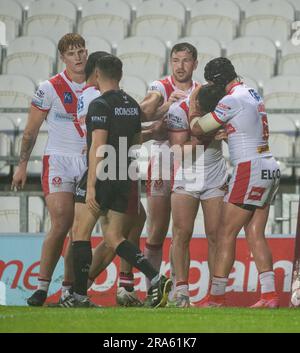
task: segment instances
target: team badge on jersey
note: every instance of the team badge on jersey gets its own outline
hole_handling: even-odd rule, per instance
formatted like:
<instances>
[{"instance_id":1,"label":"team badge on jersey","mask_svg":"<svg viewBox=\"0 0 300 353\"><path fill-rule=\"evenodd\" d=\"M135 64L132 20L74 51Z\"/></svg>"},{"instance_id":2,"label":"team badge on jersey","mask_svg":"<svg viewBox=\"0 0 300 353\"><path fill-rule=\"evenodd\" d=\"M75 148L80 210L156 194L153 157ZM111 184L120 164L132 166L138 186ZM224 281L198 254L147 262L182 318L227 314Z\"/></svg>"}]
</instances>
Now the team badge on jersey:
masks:
<instances>
[{"instance_id":1,"label":"team badge on jersey","mask_svg":"<svg viewBox=\"0 0 300 353\"><path fill-rule=\"evenodd\" d=\"M61 177L55 176L57 177L53 177L52 181L52 185L58 187L62 184L62 180Z\"/></svg>"},{"instance_id":2,"label":"team badge on jersey","mask_svg":"<svg viewBox=\"0 0 300 353\"><path fill-rule=\"evenodd\" d=\"M71 104L73 100L72 97L72 93L70 92L64 92L64 103L67 104Z\"/></svg>"}]
</instances>

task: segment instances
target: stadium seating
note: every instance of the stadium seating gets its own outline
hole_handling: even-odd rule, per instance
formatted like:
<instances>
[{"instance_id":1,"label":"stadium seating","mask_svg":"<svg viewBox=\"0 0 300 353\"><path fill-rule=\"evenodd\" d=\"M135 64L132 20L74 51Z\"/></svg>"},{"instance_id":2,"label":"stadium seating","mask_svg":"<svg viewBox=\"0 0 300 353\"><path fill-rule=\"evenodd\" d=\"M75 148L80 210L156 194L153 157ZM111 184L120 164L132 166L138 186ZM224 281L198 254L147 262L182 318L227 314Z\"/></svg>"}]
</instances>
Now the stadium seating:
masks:
<instances>
[{"instance_id":1,"label":"stadium seating","mask_svg":"<svg viewBox=\"0 0 300 353\"><path fill-rule=\"evenodd\" d=\"M102 38L94 36L85 36L86 47L88 51L89 54L94 52L97 51L106 51L110 54L112 52L112 48L110 43L106 40ZM64 70L65 66L59 57L58 62L57 72L60 72Z\"/></svg>"},{"instance_id":2,"label":"stadium seating","mask_svg":"<svg viewBox=\"0 0 300 353\"><path fill-rule=\"evenodd\" d=\"M227 44L227 56L232 62L235 67L237 74L249 76L256 80L259 84L274 75L274 67L276 59L276 48L272 41L266 38L248 36L250 37L244 37L238 38Z\"/></svg>"},{"instance_id":3,"label":"stadium seating","mask_svg":"<svg viewBox=\"0 0 300 353\"><path fill-rule=\"evenodd\" d=\"M117 54L123 62L123 71L128 75L138 76L144 79L147 84L152 81L161 77L164 71L164 65L166 57L166 48L163 42L155 38L149 37L130 37L118 42Z\"/></svg>"},{"instance_id":4,"label":"stadium seating","mask_svg":"<svg viewBox=\"0 0 300 353\"><path fill-rule=\"evenodd\" d=\"M291 22L295 19L294 7L284 0L259 0L251 2L245 9L245 18L242 23L241 30L242 35L249 36L259 36L257 35L268 37L279 45L285 42L289 38L291 30Z\"/></svg>"},{"instance_id":5,"label":"stadium seating","mask_svg":"<svg viewBox=\"0 0 300 353\"><path fill-rule=\"evenodd\" d=\"M176 1L180 1L184 6L189 13L191 11L191 7L198 1L200 0L178 0Z\"/></svg>"},{"instance_id":6,"label":"stadium seating","mask_svg":"<svg viewBox=\"0 0 300 353\"><path fill-rule=\"evenodd\" d=\"M20 232L19 219L20 215L19 214L20 206L19 201L19 197L0 197L0 214L1 232ZM34 197L29 197L28 206L29 210L28 223L29 232L36 233L42 231L42 220L41 215L43 211L43 202L40 198Z\"/></svg>"},{"instance_id":7,"label":"stadium seating","mask_svg":"<svg viewBox=\"0 0 300 353\"><path fill-rule=\"evenodd\" d=\"M49 39L43 37L33 36L27 36L23 37L19 37L12 41L7 49L7 56L4 60L3 65L3 73L22 75L29 77L37 84L52 75L53 71L53 65L56 59L56 48L54 43Z\"/></svg>"},{"instance_id":8,"label":"stadium seating","mask_svg":"<svg viewBox=\"0 0 300 353\"><path fill-rule=\"evenodd\" d=\"M140 102L144 97L146 93L147 87L146 83L140 78L133 76L124 76L121 81L120 83L120 87L131 96L138 102Z\"/></svg>"},{"instance_id":9,"label":"stadium seating","mask_svg":"<svg viewBox=\"0 0 300 353\"><path fill-rule=\"evenodd\" d=\"M299 91L300 83L300 76L276 76L265 82L264 89L264 98L265 104L267 109L300 109L300 89Z\"/></svg>"},{"instance_id":10,"label":"stadium seating","mask_svg":"<svg viewBox=\"0 0 300 353\"><path fill-rule=\"evenodd\" d=\"M94 0L89 2L82 8L82 17L79 22L78 26L79 32L84 36L98 36L103 38L115 45L120 40L126 37L128 33L128 29L131 18L131 9L129 4L124 1L118 0L108 0L102 1Z\"/></svg>"},{"instance_id":11,"label":"stadium seating","mask_svg":"<svg viewBox=\"0 0 300 353\"><path fill-rule=\"evenodd\" d=\"M0 157L6 157L8 158L11 154L11 142L10 138L7 134L0 132ZM0 177L9 175L10 169L10 167L9 162L5 161L0 161ZM1 124L0 126L0 131L2 131ZM1 117L0 117L1 120L3 118Z\"/></svg>"},{"instance_id":12,"label":"stadium seating","mask_svg":"<svg viewBox=\"0 0 300 353\"><path fill-rule=\"evenodd\" d=\"M21 5L22 8L26 11L28 10L29 4L37 0L12 0L15 2Z\"/></svg>"},{"instance_id":13,"label":"stadium seating","mask_svg":"<svg viewBox=\"0 0 300 353\"><path fill-rule=\"evenodd\" d=\"M270 134L275 133L280 133L292 136L295 136L296 130L295 122L294 122L292 118L287 115L281 114L268 114L268 122Z\"/></svg>"},{"instance_id":14,"label":"stadium seating","mask_svg":"<svg viewBox=\"0 0 300 353\"><path fill-rule=\"evenodd\" d=\"M0 21L1 21L6 24L6 29L5 33L6 37L6 43L9 43L8 44L19 35L19 32L20 26L22 22L22 7L17 3L13 1L9 0L0 0Z\"/></svg>"},{"instance_id":15,"label":"stadium seating","mask_svg":"<svg viewBox=\"0 0 300 353\"><path fill-rule=\"evenodd\" d=\"M286 134L280 133L272 133L269 137L269 143L270 149L274 157L278 159L280 166L281 171L281 175L285 177L290 177L292 174L292 168L286 166L286 161L285 163L284 159L293 157L292 156L293 150L293 144L295 140Z\"/></svg>"},{"instance_id":16,"label":"stadium seating","mask_svg":"<svg viewBox=\"0 0 300 353\"><path fill-rule=\"evenodd\" d=\"M249 87L255 89L258 93L260 90L260 88L256 80L255 80L248 76L241 76L242 82Z\"/></svg>"},{"instance_id":17,"label":"stadium seating","mask_svg":"<svg viewBox=\"0 0 300 353\"><path fill-rule=\"evenodd\" d=\"M240 20L240 10L236 3L229 0L204 0L195 3L191 9L191 17L187 25L186 34L189 36L210 36L217 40L224 46L236 36L237 32L237 26Z\"/></svg>"},{"instance_id":18,"label":"stadium seating","mask_svg":"<svg viewBox=\"0 0 300 353\"><path fill-rule=\"evenodd\" d=\"M0 108L28 108L35 90L35 86L33 82L28 78L24 76L16 75L10 74L12 75L0 75Z\"/></svg>"},{"instance_id":19,"label":"stadium seating","mask_svg":"<svg viewBox=\"0 0 300 353\"><path fill-rule=\"evenodd\" d=\"M293 6L296 11L296 20L299 20L300 18L300 2L297 0L285 0L287 1Z\"/></svg>"},{"instance_id":20,"label":"stadium seating","mask_svg":"<svg viewBox=\"0 0 300 353\"><path fill-rule=\"evenodd\" d=\"M74 5L75 5L76 9L81 11L82 9L86 4L89 0L67 0L70 2Z\"/></svg>"},{"instance_id":21,"label":"stadium seating","mask_svg":"<svg viewBox=\"0 0 300 353\"><path fill-rule=\"evenodd\" d=\"M282 46L282 50L281 57L279 64L279 74L282 75L300 75L300 45L294 45L289 41Z\"/></svg>"},{"instance_id":22,"label":"stadium seating","mask_svg":"<svg viewBox=\"0 0 300 353\"><path fill-rule=\"evenodd\" d=\"M35 145L31 154L31 158L37 158L34 160L32 160L28 162L28 166L27 170L29 176L35 176L35 177L40 175L42 170L42 163L41 158L44 153L44 151L48 137L48 133L44 131L43 130L39 132ZM15 143L15 156L19 156L21 148L22 134L21 132L17 137Z\"/></svg>"},{"instance_id":23,"label":"stadium seating","mask_svg":"<svg viewBox=\"0 0 300 353\"><path fill-rule=\"evenodd\" d=\"M221 56L221 48L219 43L214 39L209 37L201 36L192 36L190 37L183 37L172 43L172 45L178 43L187 42L195 46L198 52L198 64L197 68L194 73L194 79L204 83L204 68L207 62L216 57Z\"/></svg>"},{"instance_id":24,"label":"stadium seating","mask_svg":"<svg viewBox=\"0 0 300 353\"><path fill-rule=\"evenodd\" d=\"M132 24L132 35L137 36L153 36L165 41L166 43L175 40L181 36L184 22L185 22L185 8L181 3L175 0L154 0L150 1L145 1L138 6L136 12L136 18Z\"/></svg>"},{"instance_id":25,"label":"stadium seating","mask_svg":"<svg viewBox=\"0 0 300 353\"><path fill-rule=\"evenodd\" d=\"M77 12L75 6L70 2L63 0L38 0L29 4L28 17L24 24L23 30L25 35L35 36L35 35L47 37L57 43L62 36L67 33L73 32Z\"/></svg>"}]
</instances>

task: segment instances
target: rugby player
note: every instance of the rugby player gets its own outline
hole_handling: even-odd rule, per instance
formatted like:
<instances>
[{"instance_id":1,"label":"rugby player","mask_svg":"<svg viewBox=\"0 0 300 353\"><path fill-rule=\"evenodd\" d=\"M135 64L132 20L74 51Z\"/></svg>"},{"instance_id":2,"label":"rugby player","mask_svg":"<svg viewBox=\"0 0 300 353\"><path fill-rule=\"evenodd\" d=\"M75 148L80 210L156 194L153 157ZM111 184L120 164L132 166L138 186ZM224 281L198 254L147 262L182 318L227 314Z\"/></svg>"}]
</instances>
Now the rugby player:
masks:
<instances>
[{"instance_id":1,"label":"rugby player","mask_svg":"<svg viewBox=\"0 0 300 353\"><path fill-rule=\"evenodd\" d=\"M61 60L66 64L66 69L62 72L40 84L33 98L27 124L23 135L19 163L12 180L12 188L20 189L25 186L27 175L27 165L42 123L46 121L48 128L48 139L43 158L42 187L51 221L51 227L43 242L40 264L40 271L38 281L38 288L27 301L28 305L37 306L42 306L46 300L51 278L62 251L65 238L72 225L74 213L74 196L76 184L86 169L86 138L77 118L77 99L85 84L85 75L84 70L87 58L87 51L85 47L85 40L79 34L69 33L61 38L58 44L58 49ZM72 263L69 245L64 258L64 280L62 289L67 297L73 278Z\"/></svg>"},{"instance_id":2,"label":"rugby player","mask_svg":"<svg viewBox=\"0 0 300 353\"><path fill-rule=\"evenodd\" d=\"M197 93L191 98L190 127L193 134L201 137L225 125L228 138L228 143L231 163L235 166L228 187L228 191L224 198L222 214L217 234L217 248L210 294L203 301L201 306L225 306L225 292L229 274L234 263L236 238L240 230L244 227L247 240L258 270L261 289L261 299L251 307L258 308L277 308L279 304L279 299L275 289L275 275L273 269L272 255L264 234L269 212L270 204L275 195L279 185L280 177L279 165L271 154L268 143L268 121L263 100L255 90L246 86L240 81L230 60L221 57L211 60L205 67L205 79L210 83L221 85L225 88L227 94L220 101L214 111L201 117L195 108Z\"/></svg>"},{"instance_id":3,"label":"rugby player","mask_svg":"<svg viewBox=\"0 0 300 353\"><path fill-rule=\"evenodd\" d=\"M95 69L97 85L102 95L91 102L89 106L86 118L88 155L88 166L86 198L78 218L77 228L73 234L73 249L75 278L74 283L74 293L60 305L66 307L88 307L93 306L87 295L87 288L88 272L92 259L91 243L89 239L94 225L101 215L105 215L106 222L104 234L104 241L115 253L140 270L151 280L152 285L148 293L148 302L151 307L158 307L166 305L168 293L172 284L171 280L159 274L151 265L137 247L125 239L132 225L132 220L130 220L129 210L138 207L137 197L133 199L132 191L136 183L130 179L128 168L130 161L128 153L130 147L140 142L141 120L141 112L138 103L119 88L119 83L122 76L122 63L116 56L108 55L97 60ZM122 159L116 158L115 162L104 153L99 157L99 149L104 148L109 151L108 147L113 148L119 158L120 151L119 142L121 137L126 138L127 144L126 157ZM114 168L115 175L111 176L106 172L105 162L108 169ZM126 177L123 179L119 174L125 172Z\"/></svg>"}]
</instances>

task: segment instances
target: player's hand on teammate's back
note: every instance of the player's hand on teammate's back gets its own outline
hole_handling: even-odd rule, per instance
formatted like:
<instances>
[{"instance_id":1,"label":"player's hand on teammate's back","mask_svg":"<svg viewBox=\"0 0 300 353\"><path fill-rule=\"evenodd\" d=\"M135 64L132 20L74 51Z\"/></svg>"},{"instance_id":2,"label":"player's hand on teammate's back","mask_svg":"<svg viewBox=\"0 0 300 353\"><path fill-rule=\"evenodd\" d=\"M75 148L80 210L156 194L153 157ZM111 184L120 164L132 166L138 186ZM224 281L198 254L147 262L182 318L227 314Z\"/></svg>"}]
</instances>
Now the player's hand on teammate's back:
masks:
<instances>
[{"instance_id":1,"label":"player's hand on teammate's back","mask_svg":"<svg viewBox=\"0 0 300 353\"><path fill-rule=\"evenodd\" d=\"M11 190L15 190L14 189L18 190L23 189L26 182L27 176L26 167L24 166L18 166L16 169L15 173L14 173L11 185Z\"/></svg>"},{"instance_id":2,"label":"player's hand on teammate's back","mask_svg":"<svg viewBox=\"0 0 300 353\"><path fill-rule=\"evenodd\" d=\"M100 210L100 207L96 200L96 194L95 187L91 188L87 188L86 199L86 203L88 207L93 214L98 214Z\"/></svg>"},{"instance_id":3,"label":"player's hand on teammate's back","mask_svg":"<svg viewBox=\"0 0 300 353\"><path fill-rule=\"evenodd\" d=\"M215 135L215 140L227 140L228 136L228 135L225 129L219 129Z\"/></svg>"}]
</instances>

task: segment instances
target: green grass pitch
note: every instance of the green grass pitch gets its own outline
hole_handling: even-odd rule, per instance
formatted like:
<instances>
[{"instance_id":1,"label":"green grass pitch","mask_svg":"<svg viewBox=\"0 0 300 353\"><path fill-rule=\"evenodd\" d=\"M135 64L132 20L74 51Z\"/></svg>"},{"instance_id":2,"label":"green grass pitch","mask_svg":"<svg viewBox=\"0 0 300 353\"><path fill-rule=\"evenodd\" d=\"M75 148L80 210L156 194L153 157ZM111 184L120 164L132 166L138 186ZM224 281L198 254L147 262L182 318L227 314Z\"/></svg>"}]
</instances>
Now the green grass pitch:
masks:
<instances>
[{"instance_id":1,"label":"green grass pitch","mask_svg":"<svg viewBox=\"0 0 300 353\"><path fill-rule=\"evenodd\" d=\"M150 309L142 308L125 308L115 307L86 309L80 308L74 309L38 307L39 308L25 307L0 306L0 333L7 333L14 332L27 333L31 332L36 333L44 332L51 333L73 333L77 332L98 333L119 333L134 332L153 333L157 332L168 333L242 333L248 333L300 332L300 310L284 308L278 309L217 308L210 308L206 309L196 308L181 309L171 308Z\"/></svg>"}]
</instances>

